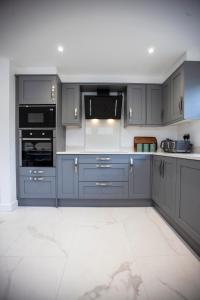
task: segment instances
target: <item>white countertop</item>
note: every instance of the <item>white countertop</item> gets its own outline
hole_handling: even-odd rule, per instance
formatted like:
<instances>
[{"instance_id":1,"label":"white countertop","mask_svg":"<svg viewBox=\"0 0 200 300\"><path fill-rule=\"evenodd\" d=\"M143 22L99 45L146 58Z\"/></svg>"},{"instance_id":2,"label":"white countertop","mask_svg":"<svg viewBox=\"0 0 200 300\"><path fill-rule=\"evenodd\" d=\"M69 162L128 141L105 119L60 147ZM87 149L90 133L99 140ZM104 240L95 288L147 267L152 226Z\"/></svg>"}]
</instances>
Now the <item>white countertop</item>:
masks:
<instances>
[{"instance_id":1,"label":"white countertop","mask_svg":"<svg viewBox=\"0 0 200 300\"><path fill-rule=\"evenodd\" d=\"M133 155L139 155L143 154L148 155L153 155L170 157L186 159L199 160L200 160L200 153L187 153L189 154L181 153L173 153L157 152L136 152L129 150L131 151L118 150L120 151L97 151L79 150L73 150L75 151L69 150L71 151L58 152L55 154L60 155L76 155L80 154L89 155L96 154L100 155L105 154L110 155L114 154L121 155L129 154L128 155L132 154Z\"/></svg>"}]
</instances>

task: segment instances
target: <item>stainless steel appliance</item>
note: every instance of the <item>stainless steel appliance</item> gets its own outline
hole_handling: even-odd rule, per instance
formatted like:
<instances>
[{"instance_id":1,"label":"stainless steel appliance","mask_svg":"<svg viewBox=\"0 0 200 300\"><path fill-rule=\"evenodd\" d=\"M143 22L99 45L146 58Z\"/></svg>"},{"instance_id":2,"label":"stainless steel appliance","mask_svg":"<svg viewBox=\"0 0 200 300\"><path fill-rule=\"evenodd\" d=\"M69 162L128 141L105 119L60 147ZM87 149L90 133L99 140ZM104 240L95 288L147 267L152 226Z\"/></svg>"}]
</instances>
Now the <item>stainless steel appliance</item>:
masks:
<instances>
[{"instance_id":1,"label":"stainless steel appliance","mask_svg":"<svg viewBox=\"0 0 200 300\"><path fill-rule=\"evenodd\" d=\"M192 151L192 144L190 142L189 138L185 138L182 140L175 140L167 139L162 141L160 146L161 148L164 152L177 153L191 153Z\"/></svg>"},{"instance_id":2,"label":"stainless steel appliance","mask_svg":"<svg viewBox=\"0 0 200 300\"><path fill-rule=\"evenodd\" d=\"M19 135L19 165L22 167L51 167L55 166L55 139L54 130L20 130Z\"/></svg>"},{"instance_id":3,"label":"stainless steel appliance","mask_svg":"<svg viewBox=\"0 0 200 300\"><path fill-rule=\"evenodd\" d=\"M56 106L54 105L20 105L19 108L19 128L30 128L28 129L37 128L55 128L56 126Z\"/></svg>"}]
</instances>

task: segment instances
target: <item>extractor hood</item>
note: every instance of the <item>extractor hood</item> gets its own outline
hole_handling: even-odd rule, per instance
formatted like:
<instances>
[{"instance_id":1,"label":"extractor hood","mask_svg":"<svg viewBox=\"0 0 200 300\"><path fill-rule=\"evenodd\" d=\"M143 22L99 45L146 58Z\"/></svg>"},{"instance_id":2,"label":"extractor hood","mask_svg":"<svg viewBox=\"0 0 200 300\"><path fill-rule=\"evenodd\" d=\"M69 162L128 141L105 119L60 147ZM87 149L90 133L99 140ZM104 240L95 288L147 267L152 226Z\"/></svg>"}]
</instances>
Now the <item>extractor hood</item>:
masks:
<instances>
[{"instance_id":1,"label":"extractor hood","mask_svg":"<svg viewBox=\"0 0 200 300\"><path fill-rule=\"evenodd\" d=\"M104 92L99 92L99 90L97 96L91 95L92 96L87 95L86 94L84 98L85 102L85 118L88 119L120 119L121 117L122 97L122 95L118 95L114 96Z\"/></svg>"}]
</instances>

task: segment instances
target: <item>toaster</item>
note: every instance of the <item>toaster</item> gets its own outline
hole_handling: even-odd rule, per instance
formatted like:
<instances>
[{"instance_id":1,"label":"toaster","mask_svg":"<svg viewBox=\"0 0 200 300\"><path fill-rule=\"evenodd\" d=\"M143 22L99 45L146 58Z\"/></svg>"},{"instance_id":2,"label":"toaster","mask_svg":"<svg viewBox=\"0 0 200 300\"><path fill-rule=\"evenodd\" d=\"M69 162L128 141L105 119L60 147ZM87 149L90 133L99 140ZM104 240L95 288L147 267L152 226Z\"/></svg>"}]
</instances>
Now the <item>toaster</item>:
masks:
<instances>
[{"instance_id":1,"label":"toaster","mask_svg":"<svg viewBox=\"0 0 200 300\"><path fill-rule=\"evenodd\" d=\"M192 145L189 140L177 140L165 139L167 140L163 140L160 145L161 149L165 152L174 153L191 153L192 151Z\"/></svg>"}]
</instances>

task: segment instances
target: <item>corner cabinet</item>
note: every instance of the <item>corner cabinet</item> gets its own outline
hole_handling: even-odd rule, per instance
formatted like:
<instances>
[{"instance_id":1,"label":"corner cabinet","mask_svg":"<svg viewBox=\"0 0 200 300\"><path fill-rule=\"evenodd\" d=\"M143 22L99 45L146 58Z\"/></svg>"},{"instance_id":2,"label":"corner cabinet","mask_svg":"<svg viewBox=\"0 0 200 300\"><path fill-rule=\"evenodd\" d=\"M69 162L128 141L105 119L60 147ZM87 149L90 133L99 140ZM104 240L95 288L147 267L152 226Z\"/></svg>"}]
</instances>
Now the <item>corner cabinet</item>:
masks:
<instances>
[{"instance_id":1,"label":"corner cabinet","mask_svg":"<svg viewBox=\"0 0 200 300\"><path fill-rule=\"evenodd\" d=\"M160 85L156 85L150 84L152 85L147 85L147 120L146 124L149 125L162 125L163 117L162 97L162 86Z\"/></svg>"},{"instance_id":2,"label":"corner cabinet","mask_svg":"<svg viewBox=\"0 0 200 300\"><path fill-rule=\"evenodd\" d=\"M18 77L17 75L18 87L18 100L19 104L32 105L37 104L35 105L42 104L56 104L58 91L57 92L58 77L55 75L19 75Z\"/></svg>"},{"instance_id":3,"label":"corner cabinet","mask_svg":"<svg viewBox=\"0 0 200 300\"><path fill-rule=\"evenodd\" d=\"M183 113L184 107L184 83L184 65L183 65L173 73L171 77L171 120L174 121L178 121L182 119L183 119L184 111Z\"/></svg>"},{"instance_id":4,"label":"corner cabinet","mask_svg":"<svg viewBox=\"0 0 200 300\"><path fill-rule=\"evenodd\" d=\"M200 250L200 215L199 217L200 209L200 161L195 161L183 159L178 159L177 166L177 186L176 221L187 233L194 240L199 244L199 252Z\"/></svg>"},{"instance_id":5,"label":"corner cabinet","mask_svg":"<svg viewBox=\"0 0 200 300\"><path fill-rule=\"evenodd\" d=\"M125 126L132 125L144 125L146 122L146 85L144 84L131 84L127 86L127 95L124 108L125 108Z\"/></svg>"},{"instance_id":6,"label":"corner cabinet","mask_svg":"<svg viewBox=\"0 0 200 300\"><path fill-rule=\"evenodd\" d=\"M150 155L132 155L134 156L130 156L130 161L129 180L129 199L151 199L151 159Z\"/></svg>"},{"instance_id":7,"label":"corner cabinet","mask_svg":"<svg viewBox=\"0 0 200 300\"><path fill-rule=\"evenodd\" d=\"M78 157L73 155L57 155L57 189L58 199L78 199Z\"/></svg>"},{"instance_id":8,"label":"corner cabinet","mask_svg":"<svg viewBox=\"0 0 200 300\"><path fill-rule=\"evenodd\" d=\"M163 109L163 124L165 125L169 123L170 123L171 119L171 83L170 79L169 79L165 81L162 87L162 97L163 105L162 103Z\"/></svg>"},{"instance_id":9,"label":"corner cabinet","mask_svg":"<svg viewBox=\"0 0 200 300\"><path fill-rule=\"evenodd\" d=\"M62 87L62 124L65 126L77 126L81 127L81 116L82 112L81 107L81 102L80 85L78 84L63 84Z\"/></svg>"}]
</instances>

